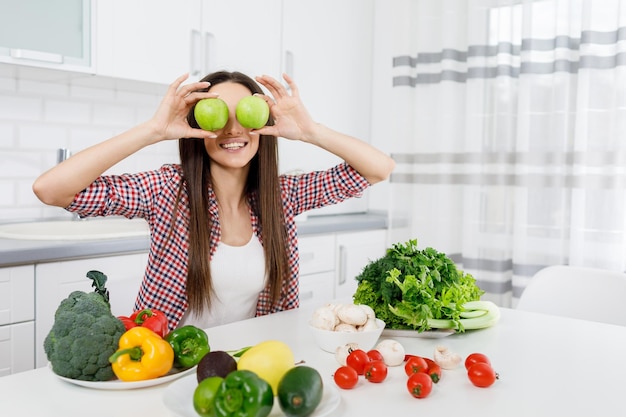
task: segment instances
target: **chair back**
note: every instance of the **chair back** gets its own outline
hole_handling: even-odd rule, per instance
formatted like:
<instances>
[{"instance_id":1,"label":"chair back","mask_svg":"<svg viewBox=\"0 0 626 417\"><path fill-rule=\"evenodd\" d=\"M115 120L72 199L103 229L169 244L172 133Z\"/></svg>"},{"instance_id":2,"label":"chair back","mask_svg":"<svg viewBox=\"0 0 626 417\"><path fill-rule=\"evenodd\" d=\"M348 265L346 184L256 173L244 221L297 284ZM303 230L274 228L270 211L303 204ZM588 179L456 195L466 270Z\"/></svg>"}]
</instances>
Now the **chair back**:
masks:
<instances>
[{"instance_id":1,"label":"chair back","mask_svg":"<svg viewBox=\"0 0 626 417\"><path fill-rule=\"evenodd\" d=\"M534 275L518 301L517 309L620 325L626 326L626 274L619 272L591 268L561 265L547 267L539 271Z\"/></svg>"}]
</instances>

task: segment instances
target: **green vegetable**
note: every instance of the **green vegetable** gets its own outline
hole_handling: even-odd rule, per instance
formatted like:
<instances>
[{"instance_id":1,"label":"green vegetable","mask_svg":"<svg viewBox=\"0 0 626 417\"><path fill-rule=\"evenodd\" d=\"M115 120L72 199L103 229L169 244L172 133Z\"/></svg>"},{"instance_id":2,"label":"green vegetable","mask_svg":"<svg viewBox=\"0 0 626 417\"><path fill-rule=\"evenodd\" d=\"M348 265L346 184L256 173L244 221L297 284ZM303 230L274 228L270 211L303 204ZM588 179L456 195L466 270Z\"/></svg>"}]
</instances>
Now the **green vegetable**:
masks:
<instances>
[{"instance_id":1,"label":"green vegetable","mask_svg":"<svg viewBox=\"0 0 626 417\"><path fill-rule=\"evenodd\" d=\"M459 270L450 258L432 248L418 249L416 240L410 240L404 244L397 243L387 250L384 256L369 263L357 277L358 286L353 298L355 304L366 304L373 308L378 318L386 322L386 327L392 329L409 329L421 332L434 328L451 328L460 331L492 325L499 316L499 311L493 302L481 301L479 305L469 303L479 301L484 292L477 285L472 275Z\"/></svg>"},{"instance_id":2,"label":"green vegetable","mask_svg":"<svg viewBox=\"0 0 626 417\"><path fill-rule=\"evenodd\" d=\"M174 366L178 368L189 368L198 364L200 361L210 350L207 333L204 330L192 325L185 325L170 332L165 336L165 340L171 345L174 351Z\"/></svg>"},{"instance_id":3,"label":"green vegetable","mask_svg":"<svg viewBox=\"0 0 626 417\"><path fill-rule=\"evenodd\" d=\"M294 367L287 371L280 381L277 390L277 398L281 409L286 417L306 417L312 414L321 402L323 395L323 381L321 376L317 370L309 366L301 365Z\"/></svg>"},{"instance_id":4,"label":"green vegetable","mask_svg":"<svg viewBox=\"0 0 626 417\"><path fill-rule=\"evenodd\" d=\"M215 415L219 417L265 417L269 415L273 407L274 397L272 389L269 383L257 376L254 372L247 370L237 370L228 374L218 389L213 404Z\"/></svg>"},{"instance_id":5,"label":"green vegetable","mask_svg":"<svg viewBox=\"0 0 626 417\"><path fill-rule=\"evenodd\" d=\"M94 292L88 293L81 291L73 291L66 299L62 300L56 311L54 324L44 341L44 350L54 372L58 375L73 379L92 381L105 381L115 378L108 358L117 350L119 339L126 329L121 321L112 315L109 303L109 295L105 285L107 278L104 274L98 271L89 271L86 276L93 280Z\"/></svg>"}]
</instances>

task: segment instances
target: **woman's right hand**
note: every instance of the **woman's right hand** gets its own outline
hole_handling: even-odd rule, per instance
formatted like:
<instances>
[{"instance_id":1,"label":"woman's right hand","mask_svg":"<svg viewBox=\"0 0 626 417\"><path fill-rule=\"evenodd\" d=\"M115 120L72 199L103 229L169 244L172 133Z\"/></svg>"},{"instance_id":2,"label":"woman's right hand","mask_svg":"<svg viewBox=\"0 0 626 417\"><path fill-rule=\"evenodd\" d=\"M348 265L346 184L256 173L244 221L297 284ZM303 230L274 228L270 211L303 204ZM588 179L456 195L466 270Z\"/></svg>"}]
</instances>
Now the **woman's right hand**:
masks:
<instances>
[{"instance_id":1,"label":"woman's right hand","mask_svg":"<svg viewBox=\"0 0 626 417\"><path fill-rule=\"evenodd\" d=\"M176 79L169 87L158 108L152 119L148 123L153 131L155 141L170 140L174 140L182 138L198 138L203 139L216 137L215 133L205 130L192 128L187 122L187 115L191 108L201 99L218 97L216 93L203 92L197 91L208 87L211 84L207 82L196 82L181 86L182 83L188 78L188 74L184 74Z\"/></svg>"}]
</instances>

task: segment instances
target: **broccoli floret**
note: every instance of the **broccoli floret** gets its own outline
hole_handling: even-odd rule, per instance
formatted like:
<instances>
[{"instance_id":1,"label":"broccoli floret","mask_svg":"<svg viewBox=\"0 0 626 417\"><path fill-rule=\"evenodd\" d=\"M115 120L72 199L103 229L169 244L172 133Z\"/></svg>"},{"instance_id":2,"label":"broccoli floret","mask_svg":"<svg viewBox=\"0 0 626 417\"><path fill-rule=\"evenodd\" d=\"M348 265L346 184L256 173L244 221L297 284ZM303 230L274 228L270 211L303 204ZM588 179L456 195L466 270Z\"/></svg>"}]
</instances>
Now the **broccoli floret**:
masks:
<instances>
[{"instance_id":1,"label":"broccoli floret","mask_svg":"<svg viewBox=\"0 0 626 417\"><path fill-rule=\"evenodd\" d=\"M75 291L62 301L56 311L54 325L44 341L44 350L52 366L54 372L67 378L91 381L104 381L112 379L114 375L109 358L118 348L119 339L125 330L123 323L116 317L112 315L108 299L108 293L104 287L107 276L97 271L91 271L86 275L94 281L95 292L87 293L80 291Z\"/></svg>"}]
</instances>

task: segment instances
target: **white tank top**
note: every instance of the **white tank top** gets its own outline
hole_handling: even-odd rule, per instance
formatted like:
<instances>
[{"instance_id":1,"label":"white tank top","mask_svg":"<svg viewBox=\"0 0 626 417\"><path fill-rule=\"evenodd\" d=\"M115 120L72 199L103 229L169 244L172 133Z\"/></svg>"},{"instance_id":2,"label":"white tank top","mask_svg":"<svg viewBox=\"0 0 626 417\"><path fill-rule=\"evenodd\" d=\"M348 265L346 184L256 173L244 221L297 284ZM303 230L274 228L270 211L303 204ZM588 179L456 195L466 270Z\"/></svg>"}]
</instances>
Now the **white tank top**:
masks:
<instances>
[{"instance_id":1,"label":"white tank top","mask_svg":"<svg viewBox=\"0 0 626 417\"><path fill-rule=\"evenodd\" d=\"M191 324L200 328L207 328L254 317L258 298L265 285L265 264L263 248L257 236L253 233L249 242L243 246L232 246L219 242L210 264L212 280L215 296L210 305L200 317L187 311L180 322L179 327L187 324Z\"/></svg>"}]
</instances>

